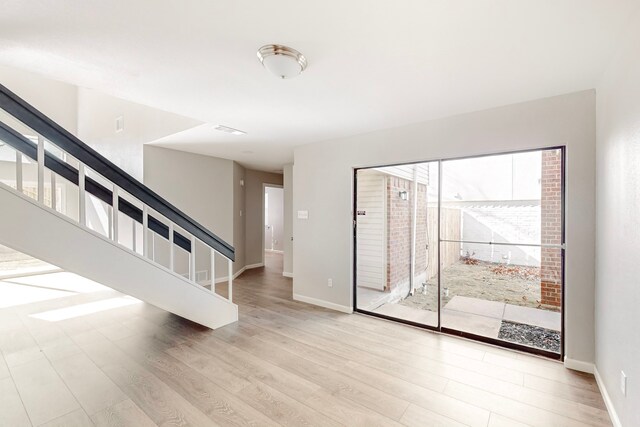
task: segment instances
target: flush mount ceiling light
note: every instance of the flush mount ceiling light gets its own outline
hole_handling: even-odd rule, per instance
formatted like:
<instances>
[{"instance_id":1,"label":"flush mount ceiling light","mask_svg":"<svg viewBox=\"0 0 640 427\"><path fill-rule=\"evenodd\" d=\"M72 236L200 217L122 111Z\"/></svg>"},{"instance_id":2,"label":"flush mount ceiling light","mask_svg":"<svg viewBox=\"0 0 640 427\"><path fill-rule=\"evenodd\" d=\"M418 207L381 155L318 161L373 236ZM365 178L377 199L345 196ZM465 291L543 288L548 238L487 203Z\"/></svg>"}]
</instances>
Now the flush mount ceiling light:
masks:
<instances>
[{"instance_id":1,"label":"flush mount ceiling light","mask_svg":"<svg viewBox=\"0 0 640 427\"><path fill-rule=\"evenodd\" d=\"M214 129L219 131L235 135L244 135L247 133L244 131L222 125L217 125L213 127L215 128Z\"/></svg>"},{"instance_id":2,"label":"flush mount ceiling light","mask_svg":"<svg viewBox=\"0 0 640 427\"><path fill-rule=\"evenodd\" d=\"M292 78L298 75L307 68L307 60L301 53L296 50L286 46L273 44L269 44L261 47L258 51L257 55L260 61L265 68L272 73L282 79Z\"/></svg>"}]
</instances>

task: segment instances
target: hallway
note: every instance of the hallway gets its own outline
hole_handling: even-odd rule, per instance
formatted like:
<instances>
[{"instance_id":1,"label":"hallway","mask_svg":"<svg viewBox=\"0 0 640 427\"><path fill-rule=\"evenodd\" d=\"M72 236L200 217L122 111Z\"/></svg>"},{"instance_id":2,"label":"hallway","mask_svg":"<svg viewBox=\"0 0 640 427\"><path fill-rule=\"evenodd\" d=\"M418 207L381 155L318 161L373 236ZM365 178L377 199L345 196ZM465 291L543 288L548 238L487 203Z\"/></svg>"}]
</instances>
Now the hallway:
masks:
<instances>
[{"instance_id":1,"label":"hallway","mask_svg":"<svg viewBox=\"0 0 640 427\"><path fill-rule=\"evenodd\" d=\"M234 301L240 306L240 322L212 331L139 301L94 312L87 310L56 320L41 314L126 296L98 287L86 293L76 291L67 295L0 309L0 395L0 425L124 425L145 426L174 424L199 426L212 425L301 425L512 426L525 425L548 426L611 425L593 376L571 372L555 362L363 316L344 314L293 301L291 279L281 277L281 256L270 254L264 268L249 270L234 282Z\"/></svg>"}]
</instances>

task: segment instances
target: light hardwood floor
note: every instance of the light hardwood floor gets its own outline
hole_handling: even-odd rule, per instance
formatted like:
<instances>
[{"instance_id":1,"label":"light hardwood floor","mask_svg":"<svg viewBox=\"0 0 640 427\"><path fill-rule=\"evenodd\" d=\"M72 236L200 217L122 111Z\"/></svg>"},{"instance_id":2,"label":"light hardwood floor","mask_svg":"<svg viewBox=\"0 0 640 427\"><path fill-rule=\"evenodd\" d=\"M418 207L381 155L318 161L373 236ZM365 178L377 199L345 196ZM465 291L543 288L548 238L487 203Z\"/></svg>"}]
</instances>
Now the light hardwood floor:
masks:
<instances>
[{"instance_id":1,"label":"light hardwood floor","mask_svg":"<svg viewBox=\"0 0 640 427\"><path fill-rule=\"evenodd\" d=\"M612 425L593 377L564 369L560 363L359 315L347 315L293 301L291 280L281 277L281 259L271 254L266 269L249 270L234 283L234 299L241 309L239 323L212 331L143 303L54 322L45 321L29 316L35 313L121 296L112 290L82 294L0 309L0 426L122 426L214 425L263 426L281 425L360 426L555 426Z\"/></svg>"}]
</instances>

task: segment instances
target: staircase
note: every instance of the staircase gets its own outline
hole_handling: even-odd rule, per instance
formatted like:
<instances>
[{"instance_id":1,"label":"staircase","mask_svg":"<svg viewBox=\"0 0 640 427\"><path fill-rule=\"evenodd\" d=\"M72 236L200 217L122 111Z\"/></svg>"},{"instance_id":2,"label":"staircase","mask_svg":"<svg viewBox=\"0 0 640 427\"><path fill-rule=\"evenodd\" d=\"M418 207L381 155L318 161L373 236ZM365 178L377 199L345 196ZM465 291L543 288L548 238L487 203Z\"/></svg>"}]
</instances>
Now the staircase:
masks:
<instances>
[{"instance_id":1,"label":"staircase","mask_svg":"<svg viewBox=\"0 0 640 427\"><path fill-rule=\"evenodd\" d=\"M0 243L46 262L147 302L172 313L211 328L217 328L238 321L238 308L232 301L232 267L235 257L234 248L95 151L6 88L0 86ZM229 296L223 297L215 292L215 269L226 264ZM196 268L204 263L211 285L209 289L196 281Z\"/></svg>"}]
</instances>

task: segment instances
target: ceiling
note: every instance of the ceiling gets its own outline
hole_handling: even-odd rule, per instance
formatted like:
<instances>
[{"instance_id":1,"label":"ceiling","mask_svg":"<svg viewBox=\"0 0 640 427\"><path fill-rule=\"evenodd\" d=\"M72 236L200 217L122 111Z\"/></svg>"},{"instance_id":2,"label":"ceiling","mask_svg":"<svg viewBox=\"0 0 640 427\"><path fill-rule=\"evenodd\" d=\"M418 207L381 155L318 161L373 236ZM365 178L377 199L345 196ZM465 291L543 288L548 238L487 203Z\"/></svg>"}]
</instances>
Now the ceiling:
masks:
<instances>
[{"instance_id":1,"label":"ceiling","mask_svg":"<svg viewBox=\"0 0 640 427\"><path fill-rule=\"evenodd\" d=\"M595 87L635 4L635 0L425 0L408 1L338 0L315 1L275 0L111 0L1 1L0 25L0 64L34 71L50 77L193 118L209 123L157 141L163 146L238 160L246 166L275 171L293 160L293 146ZM293 80L279 80L264 70L255 56L258 47L270 43L285 44L301 51L310 62L306 72ZM246 136L228 135L212 129L217 123L246 131Z\"/></svg>"}]
</instances>

